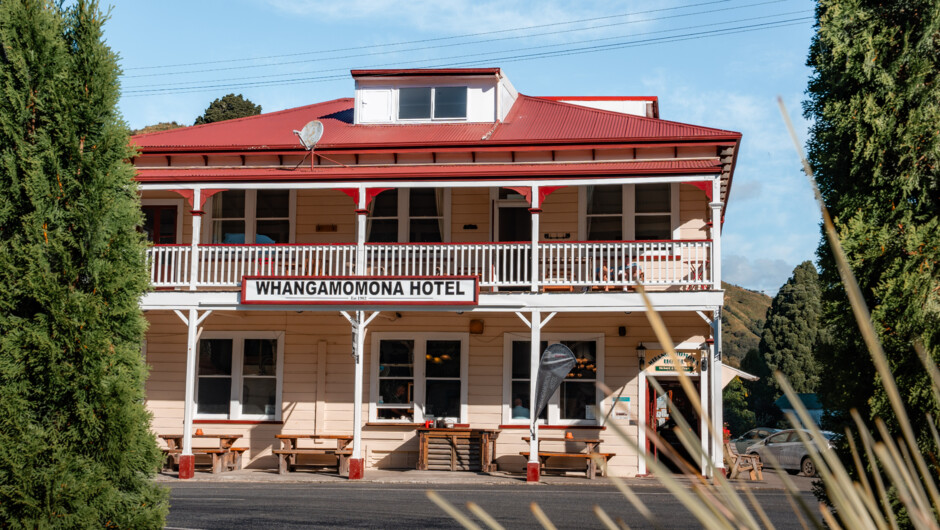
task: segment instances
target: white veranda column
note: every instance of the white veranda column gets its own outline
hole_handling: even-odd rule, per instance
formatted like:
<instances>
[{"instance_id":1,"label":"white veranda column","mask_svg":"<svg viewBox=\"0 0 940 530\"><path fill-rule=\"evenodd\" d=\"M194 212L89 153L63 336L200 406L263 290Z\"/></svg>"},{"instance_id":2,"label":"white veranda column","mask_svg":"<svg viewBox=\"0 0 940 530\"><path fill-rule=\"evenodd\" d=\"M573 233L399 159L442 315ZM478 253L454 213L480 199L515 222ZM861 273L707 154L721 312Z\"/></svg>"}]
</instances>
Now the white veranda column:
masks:
<instances>
[{"instance_id":1,"label":"white veranda column","mask_svg":"<svg viewBox=\"0 0 940 530\"><path fill-rule=\"evenodd\" d=\"M539 255L538 243L540 228L540 216L541 210L539 198L539 186L531 186L531 208L529 209L531 216L531 242L530 271L531 291L536 293L539 289L538 285L539 281L538 275Z\"/></svg>"},{"instance_id":2,"label":"white veranda column","mask_svg":"<svg viewBox=\"0 0 940 530\"><path fill-rule=\"evenodd\" d=\"M199 249L198 244L201 239L201 226L202 216L204 213L201 209L201 189L197 188L193 192L193 208L191 211L192 217L192 237L191 242L190 269L189 290L196 290L198 281L198 268L199 260L198 251Z\"/></svg>"},{"instance_id":3,"label":"white veranda column","mask_svg":"<svg viewBox=\"0 0 940 530\"><path fill-rule=\"evenodd\" d=\"M536 381L541 355L540 347L541 337L541 312L537 310L531 312L530 332L530 396L529 403L531 428L530 449L530 454L527 466L527 482L538 482L540 472L538 454L538 419L536 407Z\"/></svg>"}]
</instances>

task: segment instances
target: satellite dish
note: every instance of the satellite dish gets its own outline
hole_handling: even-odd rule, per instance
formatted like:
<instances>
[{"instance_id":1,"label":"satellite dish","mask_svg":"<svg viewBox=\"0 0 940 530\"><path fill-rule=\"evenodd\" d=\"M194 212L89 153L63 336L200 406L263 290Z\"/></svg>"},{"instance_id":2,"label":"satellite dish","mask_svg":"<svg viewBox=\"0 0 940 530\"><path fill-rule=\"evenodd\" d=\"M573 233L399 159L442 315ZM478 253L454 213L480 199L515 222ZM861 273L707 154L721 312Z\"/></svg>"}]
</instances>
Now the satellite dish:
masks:
<instances>
[{"instance_id":1,"label":"satellite dish","mask_svg":"<svg viewBox=\"0 0 940 530\"><path fill-rule=\"evenodd\" d=\"M306 124L301 131L294 130L293 132L298 136L302 145L308 150L312 150L323 135L324 127L322 123L316 119Z\"/></svg>"}]
</instances>

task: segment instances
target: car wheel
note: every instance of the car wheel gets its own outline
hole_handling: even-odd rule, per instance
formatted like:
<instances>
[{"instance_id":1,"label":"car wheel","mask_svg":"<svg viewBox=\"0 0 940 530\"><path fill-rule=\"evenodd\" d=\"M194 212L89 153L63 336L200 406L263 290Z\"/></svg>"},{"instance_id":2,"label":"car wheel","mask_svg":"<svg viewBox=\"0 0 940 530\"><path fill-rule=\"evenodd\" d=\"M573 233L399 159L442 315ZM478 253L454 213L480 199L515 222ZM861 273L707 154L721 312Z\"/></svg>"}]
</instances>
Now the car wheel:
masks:
<instances>
[{"instance_id":1,"label":"car wheel","mask_svg":"<svg viewBox=\"0 0 940 530\"><path fill-rule=\"evenodd\" d=\"M810 477L816 477L816 468L814 462L808 457L804 457L801 463L801 471L805 476Z\"/></svg>"}]
</instances>

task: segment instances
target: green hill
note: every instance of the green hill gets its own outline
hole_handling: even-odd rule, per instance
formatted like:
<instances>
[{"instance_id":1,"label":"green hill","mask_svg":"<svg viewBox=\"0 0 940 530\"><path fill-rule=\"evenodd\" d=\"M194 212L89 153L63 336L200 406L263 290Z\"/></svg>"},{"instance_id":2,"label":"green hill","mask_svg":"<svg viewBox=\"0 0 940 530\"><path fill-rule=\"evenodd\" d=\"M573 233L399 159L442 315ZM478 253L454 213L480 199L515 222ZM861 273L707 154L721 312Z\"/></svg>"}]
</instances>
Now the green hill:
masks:
<instances>
[{"instance_id":1,"label":"green hill","mask_svg":"<svg viewBox=\"0 0 940 530\"><path fill-rule=\"evenodd\" d=\"M725 363L732 366L739 366L741 360L749 349L758 347L767 312L771 304L771 297L759 292L753 291L723 282L722 286L725 290L725 301L722 313L722 320L723 358Z\"/></svg>"}]
</instances>

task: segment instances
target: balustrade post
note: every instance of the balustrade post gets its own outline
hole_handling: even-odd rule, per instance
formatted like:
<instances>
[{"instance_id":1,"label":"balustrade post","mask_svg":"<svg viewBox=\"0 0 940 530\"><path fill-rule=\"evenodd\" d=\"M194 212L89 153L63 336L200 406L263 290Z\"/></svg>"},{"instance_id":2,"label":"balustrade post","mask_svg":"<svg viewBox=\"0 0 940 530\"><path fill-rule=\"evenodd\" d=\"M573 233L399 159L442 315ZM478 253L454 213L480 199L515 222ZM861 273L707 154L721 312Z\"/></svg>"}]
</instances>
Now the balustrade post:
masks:
<instances>
[{"instance_id":1,"label":"balustrade post","mask_svg":"<svg viewBox=\"0 0 940 530\"><path fill-rule=\"evenodd\" d=\"M721 211L722 207L721 196L721 185L720 178L715 178L712 182L712 195L713 201L709 205L711 209L711 219L712 225L711 229L712 249L711 269L713 284L713 288L717 290L721 290L721 230L722 226Z\"/></svg>"},{"instance_id":2,"label":"balustrade post","mask_svg":"<svg viewBox=\"0 0 940 530\"><path fill-rule=\"evenodd\" d=\"M201 238L201 223L204 212L202 209L201 192L201 188L196 188L193 191L192 205L194 209L190 210L193 217L192 224L192 230L189 283L189 290L193 291L197 289L198 279L198 264L199 260L198 251L198 243Z\"/></svg>"},{"instance_id":3,"label":"balustrade post","mask_svg":"<svg viewBox=\"0 0 940 530\"><path fill-rule=\"evenodd\" d=\"M358 201L356 212L357 216L357 244L356 253L355 274L362 277L365 273L365 251L366 225L368 210L366 207L366 190L364 186L359 186Z\"/></svg>"},{"instance_id":4,"label":"balustrade post","mask_svg":"<svg viewBox=\"0 0 940 530\"><path fill-rule=\"evenodd\" d=\"M539 288L539 277L538 273L539 253L538 239L540 229L539 224L541 211L539 197L539 186L533 185L531 189L531 207L529 211L531 215L531 245L530 268L531 292L538 292Z\"/></svg>"}]
</instances>

